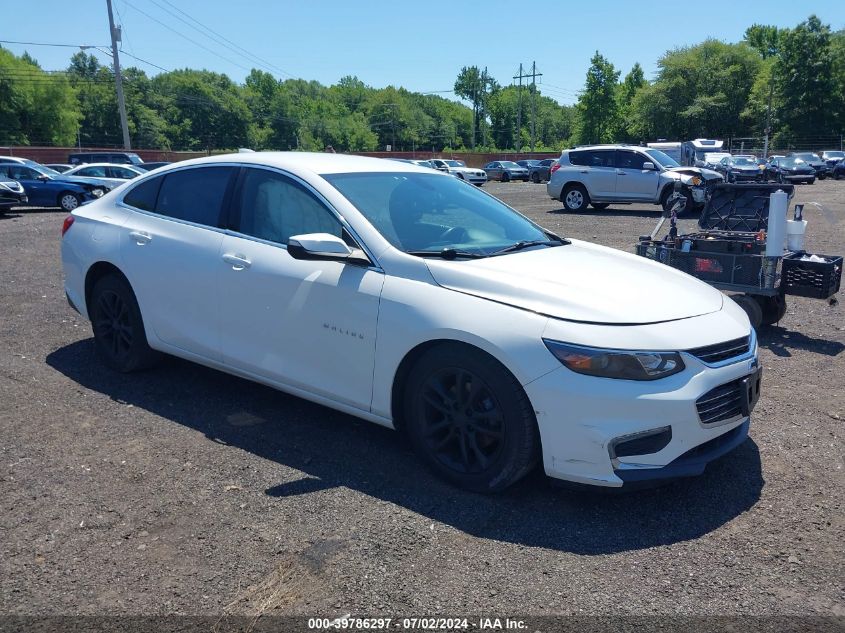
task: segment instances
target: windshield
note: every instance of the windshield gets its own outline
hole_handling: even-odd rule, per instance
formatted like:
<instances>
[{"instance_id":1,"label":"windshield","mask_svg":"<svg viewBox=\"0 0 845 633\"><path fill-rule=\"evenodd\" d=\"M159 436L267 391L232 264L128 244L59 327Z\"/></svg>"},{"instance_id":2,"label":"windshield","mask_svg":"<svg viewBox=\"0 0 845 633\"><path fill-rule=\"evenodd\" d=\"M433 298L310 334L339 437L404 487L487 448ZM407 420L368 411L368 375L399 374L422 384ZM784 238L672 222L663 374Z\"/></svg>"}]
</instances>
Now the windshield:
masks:
<instances>
[{"instance_id":1,"label":"windshield","mask_svg":"<svg viewBox=\"0 0 845 633\"><path fill-rule=\"evenodd\" d=\"M819 157L813 153L800 153L792 156L797 159L802 159L806 161L820 161Z\"/></svg>"},{"instance_id":2,"label":"windshield","mask_svg":"<svg viewBox=\"0 0 845 633\"><path fill-rule=\"evenodd\" d=\"M665 168L677 167L681 165L674 159L662 151L655 149L649 149L645 151L653 160Z\"/></svg>"},{"instance_id":3,"label":"windshield","mask_svg":"<svg viewBox=\"0 0 845 633\"><path fill-rule=\"evenodd\" d=\"M407 252L424 251L439 255L445 248L484 257L518 242L549 241L550 237L545 231L494 197L461 180L434 174L408 173L373 173L323 174L325 179L346 197L393 246Z\"/></svg>"},{"instance_id":4,"label":"windshield","mask_svg":"<svg viewBox=\"0 0 845 633\"><path fill-rule=\"evenodd\" d=\"M781 165L786 166L793 166L802 165L806 164L805 161L800 158L796 157L791 157L789 158L785 158L781 159Z\"/></svg>"},{"instance_id":5,"label":"windshield","mask_svg":"<svg viewBox=\"0 0 845 633\"><path fill-rule=\"evenodd\" d=\"M502 167L511 168L520 168L520 165L512 161L500 161L500 163Z\"/></svg>"},{"instance_id":6,"label":"windshield","mask_svg":"<svg viewBox=\"0 0 845 633\"><path fill-rule=\"evenodd\" d=\"M829 159L838 159L845 158L845 152L841 151L830 151L826 152L826 154Z\"/></svg>"},{"instance_id":7,"label":"windshield","mask_svg":"<svg viewBox=\"0 0 845 633\"><path fill-rule=\"evenodd\" d=\"M757 165L756 161L746 157L739 157L733 159L733 164L740 166L755 166Z\"/></svg>"},{"instance_id":8,"label":"windshield","mask_svg":"<svg viewBox=\"0 0 845 633\"><path fill-rule=\"evenodd\" d=\"M446 160L445 162L448 166L453 167L465 167L465 163L463 161L457 160Z\"/></svg>"}]
</instances>

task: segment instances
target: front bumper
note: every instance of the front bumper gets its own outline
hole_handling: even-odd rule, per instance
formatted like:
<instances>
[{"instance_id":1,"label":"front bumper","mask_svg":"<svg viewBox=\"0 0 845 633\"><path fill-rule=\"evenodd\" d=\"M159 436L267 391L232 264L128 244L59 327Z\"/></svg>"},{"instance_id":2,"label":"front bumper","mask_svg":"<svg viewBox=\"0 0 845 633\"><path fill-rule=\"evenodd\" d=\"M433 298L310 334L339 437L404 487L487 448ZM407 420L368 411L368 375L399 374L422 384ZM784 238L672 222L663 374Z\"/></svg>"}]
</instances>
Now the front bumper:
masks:
<instances>
[{"instance_id":1,"label":"front bumper","mask_svg":"<svg viewBox=\"0 0 845 633\"><path fill-rule=\"evenodd\" d=\"M785 180L792 181L813 181L816 177L816 173L793 174L783 173L782 176Z\"/></svg>"},{"instance_id":2,"label":"front bumper","mask_svg":"<svg viewBox=\"0 0 845 633\"><path fill-rule=\"evenodd\" d=\"M709 462L737 447L747 436L751 416L742 413L708 424L701 422L697 401L717 388L755 375L757 371L757 351L755 338L748 354L719 366L709 366L690 354L683 353L686 370L658 381L645 382L599 378L574 373L562 366L523 387L534 407L541 438L545 473L551 477L579 483L618 488L629 482L673 478L701 474ZM667 437L653 452L621 456L615 454L620 441L661 432Z\"/></svg>"}]
</instances>

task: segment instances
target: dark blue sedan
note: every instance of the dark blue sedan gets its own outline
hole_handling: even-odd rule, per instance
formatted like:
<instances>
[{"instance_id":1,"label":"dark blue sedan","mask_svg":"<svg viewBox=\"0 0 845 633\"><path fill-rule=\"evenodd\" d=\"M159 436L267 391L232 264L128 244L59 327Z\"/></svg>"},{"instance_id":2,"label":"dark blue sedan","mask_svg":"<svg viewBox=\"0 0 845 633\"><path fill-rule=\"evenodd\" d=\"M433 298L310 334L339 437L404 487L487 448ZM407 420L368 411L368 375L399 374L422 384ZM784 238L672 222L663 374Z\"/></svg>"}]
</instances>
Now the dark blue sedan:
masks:
<instances>
[{"instance_id":1,"label":"dark blue sedan","mask_svg":"<svg viewBox=\"0 0 845 633\"><path fill-rule=\"evenodd\" d=\"M0 175L20 183L25 190L29 206L46 207L59 207L68 212L72 211L83 203L100 197L104 192L103 188L91 184L70 182L63 179L63 175L36 163L26 164L15 162L0 162Z\"/></svg>"}]
</instances>

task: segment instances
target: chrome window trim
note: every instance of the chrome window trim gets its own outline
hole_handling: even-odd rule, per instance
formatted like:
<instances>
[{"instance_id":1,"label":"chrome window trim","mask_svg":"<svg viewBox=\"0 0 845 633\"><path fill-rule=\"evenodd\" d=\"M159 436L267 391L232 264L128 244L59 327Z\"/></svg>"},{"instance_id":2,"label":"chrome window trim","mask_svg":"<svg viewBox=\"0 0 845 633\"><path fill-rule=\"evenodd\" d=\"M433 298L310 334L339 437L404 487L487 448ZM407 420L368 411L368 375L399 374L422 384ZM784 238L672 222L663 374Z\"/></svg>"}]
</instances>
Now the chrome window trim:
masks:
<instances>
[{"instance_id":1,"label":"chrome window trim","mask_svg":"<svg viewBox=\"0 0 845 633\"><path fill-rule=\"evenodd\" d=\"M362 239L349 223L322 194L306 181L294 174L278 167L253 163L221 162L189 165L172 168L163 173L152 174L142 178L132 179L133 186L123 193L115 204L130 211L198 228L205 229L281 248L287 251L287 245L259 238L231 230L188 221L137 208L124 202L124 198L136 187L153 178L162 178L171 172L211 167L257 168L277 173L294 181L302 186L317 199L353 238L372 264L368 269L383 273L383 268Z\"/></svg>"}]
</instances>

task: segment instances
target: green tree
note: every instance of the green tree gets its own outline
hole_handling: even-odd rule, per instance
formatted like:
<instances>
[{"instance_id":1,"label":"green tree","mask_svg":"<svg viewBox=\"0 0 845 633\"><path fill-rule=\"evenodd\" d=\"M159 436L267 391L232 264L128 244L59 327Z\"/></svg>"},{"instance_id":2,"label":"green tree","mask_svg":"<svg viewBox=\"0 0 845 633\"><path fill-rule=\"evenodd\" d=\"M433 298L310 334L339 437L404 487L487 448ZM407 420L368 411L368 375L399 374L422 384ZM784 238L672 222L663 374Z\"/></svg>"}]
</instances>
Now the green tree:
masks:
<instances>
[{"instance_id":1,"label":"green tree","mask_svg":"<svg viewBox=\"0 0 845 633\"><path fill-rule=\"evenodd\" d=\"M27 53L19 57L0 47L0 139L9 144L67 145L74 141L80 114L73 87L65 77L45 73Z\"/></svg>"},{"instance_id":2,"label":"green tree","mask_svg":"<svg viewBox=\"0 0 845 633\"><path fill-rule=\"evenodd\" d=\"M823 24L813 15L793 29L786 29L781 32L775 74L776 97L778 116L781 126L778 136L783 140L837 133L839 124L842 120L841 86L837 85L833 55L832 37L829 26Z\"/></svg>"},{"instance_id":3,"label":"green tree","mask_svg":"<svg viewBox=\"0 0 845 633\"><path fill-rule=\"evenodd\" d=\"M631 142L637 139L634 133L635 124L633 120L633 105L635 94L647 84L642 68L638 61L618 86L616 92L617 110L618 114L616 131L614 135L614 140L624 142Z\"/></svg>"},{"instance_id":4,"label":"green tree","mask_svg":"<svg viewBox=\"0 0 845 633\"><path fill-rule=\"evenodd\" d=\"M610 142L614 140L613 136L616 129L618 116L618 107L615 95L617 82L620 74L609 61L597 51L591 59L591 64L588 70L584 91L579 98L577 106L576 138L578 143L597 143Z\"/></svg>"},{"instance_id":5,"label":"green tree","mask_svg":"<svg viewBox=\"0 0 845 633\"><path fill-rule=\"evenodd\" d=\"M488 104L491 94L499 89L498 82L487 73L487 69L481 70L476 66L462 67L454 85L454 90L456 95L465 99L472 104L473 114L473 129L471 141L471 148L476 149L476 140L481 136L482 145L487 145L484 136L484 120L488 111Z\"/></svg>"}]
</instances>

